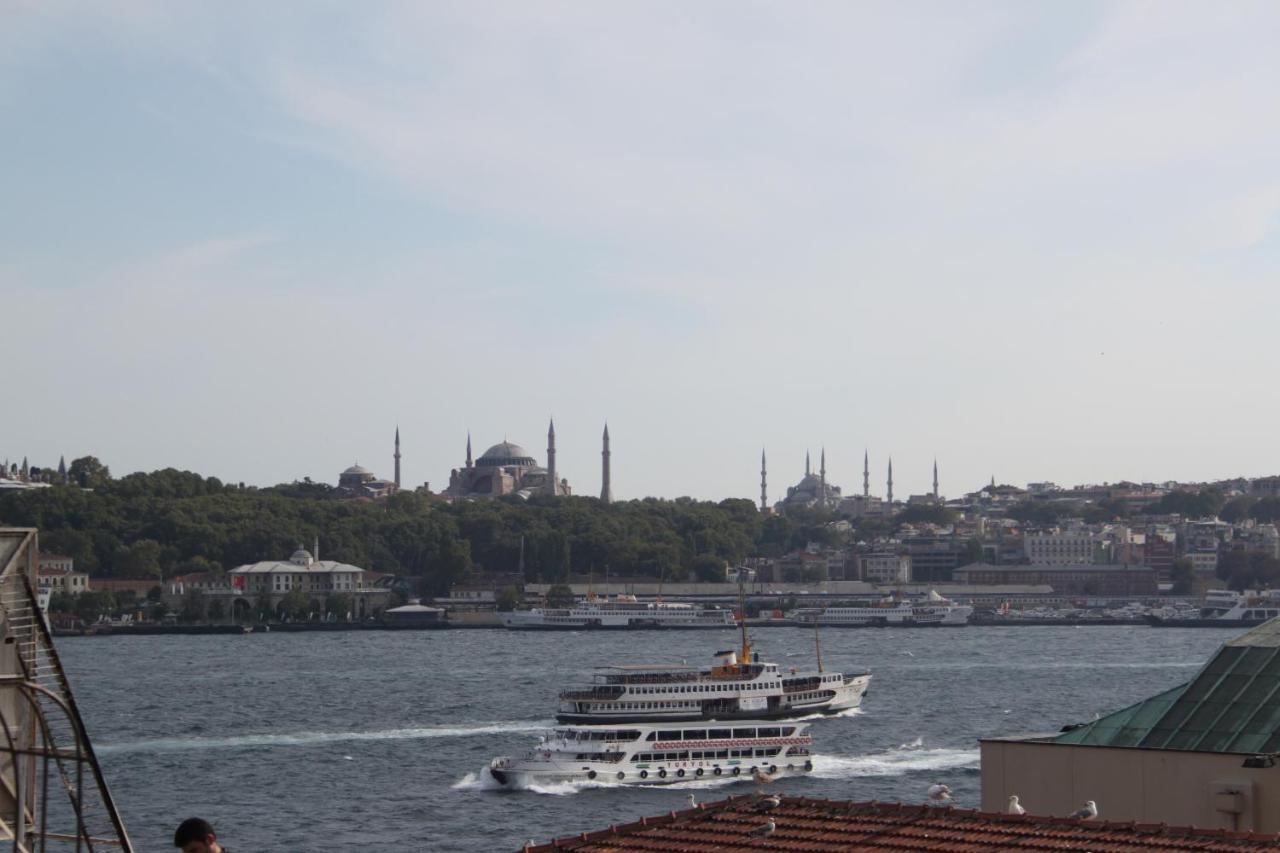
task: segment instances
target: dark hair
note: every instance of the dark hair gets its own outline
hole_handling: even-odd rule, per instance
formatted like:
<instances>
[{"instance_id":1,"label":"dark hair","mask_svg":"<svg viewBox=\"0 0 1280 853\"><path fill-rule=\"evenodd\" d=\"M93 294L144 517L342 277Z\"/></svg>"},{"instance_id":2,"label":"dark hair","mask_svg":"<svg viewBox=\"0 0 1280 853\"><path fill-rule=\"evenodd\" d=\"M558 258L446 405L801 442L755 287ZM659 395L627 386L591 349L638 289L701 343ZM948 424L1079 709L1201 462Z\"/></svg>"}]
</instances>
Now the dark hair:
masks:
<instances>
[{"instance_id":1,"label":"dark hair","mask_svg":"<svg viewBox=\"0 0 1280 853\"><path fill-rule=\"evenodd\" d=\"M204 842L210 836L217 836L211 824L203 819L192 817L183 821L176 830L174 838L174 846L180 848L193 841Z\"/></svg>"}]
</instances>

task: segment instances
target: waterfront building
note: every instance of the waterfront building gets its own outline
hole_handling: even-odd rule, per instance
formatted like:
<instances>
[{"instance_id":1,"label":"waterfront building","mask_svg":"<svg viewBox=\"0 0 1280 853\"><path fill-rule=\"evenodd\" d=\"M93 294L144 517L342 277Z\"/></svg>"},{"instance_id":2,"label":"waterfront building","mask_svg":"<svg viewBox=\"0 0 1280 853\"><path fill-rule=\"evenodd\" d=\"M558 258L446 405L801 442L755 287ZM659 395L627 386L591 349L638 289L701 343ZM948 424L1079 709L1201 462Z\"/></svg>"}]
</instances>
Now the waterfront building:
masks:
<instances>
[{"instance_id":1,"label":"waterfront building","mask_svg":"<svg viewBox=\"0 0 1280 853\"><path fill-rule=\"evenodd\" d=\"M912 578L912 558L909 554L878 552L858 555L860 580L879 585L898 585L910 583Z\"/></svg>"},{"instance_id":2,"label":"waterfront building","mask_svg":"<svg viewBox=\"0 0 1280 853\"><path fill-rule=\"evenodd\" d=\"M1047 533L1034 533L1025 535L1023 539L1024 550L1029 562L1035 565L1064 565L1094 562L1094 538L1089 532L1076 530Z\"/></svg>"},{"instance_id":3,"label":"waterfront building","mask_svg":"<svg viewBox=\"0 0 1280 853\"><path fill-rule=\"evenodd\" d=\"M1138 597L1157 594L1156 572L1148 566L1079 564L1057 565L994 565L986 563L972 563L956 569L953 573L954 583L969 585L1049 585L1059 594L1107 597Z\"/></svg>"},{"instance_id":4,"label":"waterfront building","mask_svg":"<svg viewBox=\"0 0 1280 853\"><path fill-rule=\"evenodd\" d=\"M1187 826L1190 816L1174 812L1165 822L1119 823L1105 819L1082 821L1072 817L1050 817L1051 809L1031 806L1024 815L1005 814L1007 801L985 803L982 811L932 804L847 801L780 795L763 801L763 793L705 802L687 808L559 838L540 844L529 841L520 853L635 853L664 850L716 850L725 853L749 853L763 849L830 851L902 851L921 848L937 851L999 850L1122 853L1144 850L1178 853L1182 851L1254 851L1280 843L1280 835ZM1051 813L1069 815L1084 800Z\"/></svg>"},{"instance_id":5,"label":"waterfront building","mask_svg":"<svg viewBox=\"0 0 1280 853\"><path fill-rule=\"evenodd\" d=\"M64 592L75 595L90 589L90 580L88 574L74 571L74 562L71 557L53 554L41 553L39 557L37 582L40 589L52 592Z\"/></svg>"},{"instance_id":6,"label":"waterfront building","mask_svg":"<svg viewBox=\"0 0 1280 853\"><path fill-rule=\"evenodd\" d=\"M548 464L546 468L539 466L537 460L521 446L505 440L492 446L473 462L470 436L467 437L465 462L463 467L451 470L449 485L443 495L452 499L469 499L499 497L512 495L526 499L534 495L558 496L572 494L567 480L558 477L555 467L556 452L554 424L552 420L548 432Z\"/></svg>"},{"instance_id":7,"label":"waterfront building","mask_svg":"<svg viewBox=\"0 0 1280 853\"><path fill-rule=\"evenodd\" d=\"M1280 741L1280 619L1267 622L1225 643L1192 680L1096 720L1066 727L1058 734L1035 737L985 739L981 743L983 809L1001 809L1010 794L1017 794L1030 810L1047 813L1066 813L1088 798L1097 801L1102 816L1110 820L1154 824L1171 821L1241 831L1280 833L1280 770L1276 761Z\"/></svg>"},{"instance_id":8,"label":"waterfront building","mask_svg":"<svg viewBox=\"0 0 1280 853\"><path fill-rule=\"evenodd\" d=\"M358 618L379 614L386 607L391 592L377 581L386 577L346 563L315 559L311 553L300 546L287 560L268 560L236 567L227 573L227 586L205 587L205 595L219 595L231 598L233 608L249 611L263 604L274 610L279 609L289 595L297 590L307 597L313 613L325 613L325 600L331 593L350 597L353 617Z\"/></svg>"}]
</instances>

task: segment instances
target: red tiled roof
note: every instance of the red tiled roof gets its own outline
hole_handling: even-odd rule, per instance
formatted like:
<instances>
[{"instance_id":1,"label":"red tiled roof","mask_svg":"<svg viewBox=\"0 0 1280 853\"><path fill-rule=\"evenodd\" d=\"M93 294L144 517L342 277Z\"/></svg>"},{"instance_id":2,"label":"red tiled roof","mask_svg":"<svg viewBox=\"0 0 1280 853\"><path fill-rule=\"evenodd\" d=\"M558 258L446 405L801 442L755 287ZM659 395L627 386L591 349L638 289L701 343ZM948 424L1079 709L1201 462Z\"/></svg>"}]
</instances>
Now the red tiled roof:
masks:
<instances>
[{"instance_id":1,"label":"red tiled roof","mask_svg":"<svg viewBox=\"0 0 1280 853\"><path fill-rule=\"evenodd\" d=\"M765 813L754 796L743 796L706 804L633 823L555 840L523 849L524 853L544 853L573 850L582 853L623 853L628 850L655 853L737 853L766 850L824 853L889 850L929 850L947 853L984 853L991 850L1048 851L1093 851L1099 853L1144 853L1158 851L1236 851L1280 847L1280 835L1227 831L1029 815L1016 816L944 807L783 797L781 805ZM767 838L749 835L771 819L776 828Z\"/></svg>"}]
</instances>

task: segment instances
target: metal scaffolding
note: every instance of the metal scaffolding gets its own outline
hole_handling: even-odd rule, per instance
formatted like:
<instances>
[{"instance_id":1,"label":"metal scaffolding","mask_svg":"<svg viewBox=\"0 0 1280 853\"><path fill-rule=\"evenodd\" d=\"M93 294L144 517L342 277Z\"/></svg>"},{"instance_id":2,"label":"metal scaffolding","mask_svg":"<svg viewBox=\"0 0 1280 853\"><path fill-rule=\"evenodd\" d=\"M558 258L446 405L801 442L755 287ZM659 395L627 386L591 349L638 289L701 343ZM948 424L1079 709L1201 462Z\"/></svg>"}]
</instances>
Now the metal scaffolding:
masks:
<instances>
[{"instance_id":1,"label":"metal scaffolding","mask_svg":"<svg viewBox=\"0 0 1280 853\"><path fill-rule=\"evenodd\" d=\"M0 529L0 706L0 851L10 849L16 853L42 853L50 851L134 850L108 790L37 600L38 539L35 529Z\"/></svg>"}]
</instances>

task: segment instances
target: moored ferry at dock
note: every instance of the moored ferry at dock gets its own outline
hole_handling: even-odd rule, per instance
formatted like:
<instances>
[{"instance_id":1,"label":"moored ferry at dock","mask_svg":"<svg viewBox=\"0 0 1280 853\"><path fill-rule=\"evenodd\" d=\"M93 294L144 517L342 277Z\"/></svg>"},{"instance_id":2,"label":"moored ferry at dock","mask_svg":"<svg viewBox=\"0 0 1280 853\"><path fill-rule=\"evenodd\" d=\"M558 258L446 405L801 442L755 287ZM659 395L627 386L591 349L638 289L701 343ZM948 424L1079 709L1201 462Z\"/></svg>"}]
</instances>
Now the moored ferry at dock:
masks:
<instances>
[{"instance_id":1,"label":"moored ferry at dock","mask_svg":"<svg viewBox=\"0 0 1280 853\"><path fill-rule=\"evenodd\" d=\"M564 608L537 608L499 614L504 628L522 630L664 629L691 629L732 628L737 624L732 609L713 606L704 606L681 602L653 601L642 602L632 595L619 595L611 598L589 598Z\"/></svg>"},{"instance_id":2,"label":"moored ferry at dock","mask_svg":"<svg viewBox=\"0 0 1280 853\"><path fill-rule=\"evenodd\" d=\"M1280 615L1280 590L1246 590L1241 592L1221 590L1207 590L1204 603L1198 613L1186 610L1176 611L1171 607L1149 613L1146 617L1149 624L1160 627L1246 627L1258 625Z\"/></svg>"},{"instance_id":3,"label":"moored ferry at dock","mask_svg":"<svg viewBox=\"0 0 1280 853\"><path fill-rule=\"evenodd\" d=\"M806 773L813 768L806 722L781 723L753 720L726 725L601 725L560 727L542 738L536 747L521 757L498 756L489 763L488 774L499 784L517 789L539 784L595 781L626 784L656 785L687 781L735 778L750 779L758 773L771 777Z\"/></svg>"},{"instance_id":4,"label":"moored ferry at dock","mask_svg":"<svg viewBox=\"0 0 1280 853\"><path fill-rule=\"evenodd\" d=\"M971 606L958 604L932 591L925 597L918 600L890 597L863 606L798 609L792 617L795 624L841 627L960 627L968 624L973 611Z\"/></svg>"}]
</instances>

